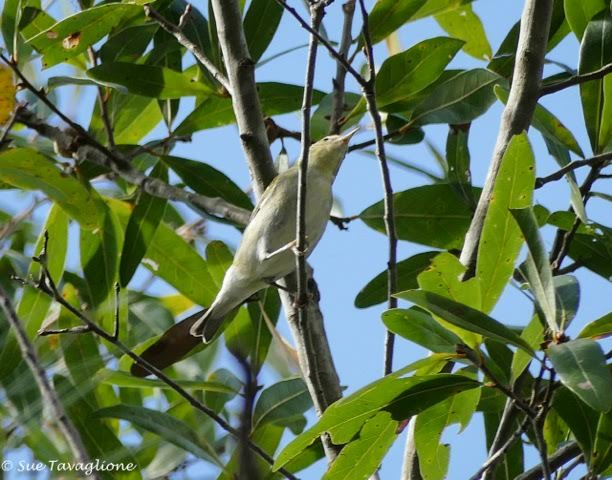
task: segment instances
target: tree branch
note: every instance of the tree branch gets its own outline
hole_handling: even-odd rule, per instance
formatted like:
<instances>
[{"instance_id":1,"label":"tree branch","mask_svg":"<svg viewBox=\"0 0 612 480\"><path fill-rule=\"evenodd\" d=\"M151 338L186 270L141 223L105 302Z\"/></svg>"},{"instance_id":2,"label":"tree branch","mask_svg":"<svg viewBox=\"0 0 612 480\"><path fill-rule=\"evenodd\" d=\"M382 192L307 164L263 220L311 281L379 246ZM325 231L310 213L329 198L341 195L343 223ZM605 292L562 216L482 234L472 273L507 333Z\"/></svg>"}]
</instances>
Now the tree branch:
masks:
<instances>
[{"instance_id":1,"label":"tree branch","mask_svg":"<svg viewBox=\"0 0 612 480\"><path fill-rule=\"evenodd\" d=\"M217 27L217 31L231 90L233 108L236 118L242 144L254 182L254 188L258 197L262 194L266 187L276 175L266 133L263 115L256 87L254 71L254 63L251 59L248 50L242 24L242 17L237 0L212 0L212 5Z\"/></svg>"},{"instance_id":2,"label":"tree branch","mask_svg":"<svg viewBox=\"0 0 612 480\"><path fill-rule=\"evenodd\" d=\"M397 307L397 300L393 295L397 290L397 238L395 226L392 183L386 157L383 131L381 118L377 106L375 88L376 75L372 44L369 32L368 14L363 0L358 0L363 19L363 33L365 44L364 48L371 78L363 86L363 91L371 118L374 124L376 135L376 155L379 161L384 191L384 218L385 228L388 239L388 252L387 301L389 309ZM392 372L394 345L395 335L387 329L385 341L384 364L384 374L386 375Z\"/></svg>"},{"instance_id":3,"label":"tree branch","mask_svg":"<svg viewBox=\"0 0 612 480\"><path fill-rule=\"evenodd\" d=\"M556 470L563 465L572 459L582 454L582 451L576 442L572 441L562 447L549 457L548 458L548 463L551 469ZM520 475L514 480L539 480L543 478L543 473L540 465L537 465Z\"/></svg>"},{"instance_id":4,"label":"tree branch","mask_svg":"<svg viewBox=\"0 0 612 480\"><path fill-rule=\"evenodd\" d=\"M220 70L215 65L198 46L191 41L183 32L181 27L173 24L157 12L154 8L149 5L144 5L144 10L146 15L155 21L167 32L174 36L178 42L195 56L197 60L201 63L222 86L228 94L232 95L232 89L228 80L224 73ZM181 18L188 14L192 6L188 4L184 14Z\"/></svg>"},{"instance_id":5,"label":"tree branch","mask_svg":"<svg viewBox=\"0 0 612 480\"><path fill-rule=\"evenodd\" d=\"M60 430L64 436L75 459L78 463L85 464L91 461L88 453L76 428L66 413L55 390L49 381L44 370L39 361L36 352L27 335L8 296L0 285L0 303L10 327L13 329L24 360L34 376L45 405L49 407ZM97 471L92 472L92 478L101 478ZM40 256L46 255L46 248L44 248Z\"/></svg>"},{"instance_id":6,"label":"tree branch","mask_svg":"<svg viewBox=\"0 0 612 480\"><path fill-rule=\"evenodd\" d=\"M220 44L226 64L230 83L235 93L232 97L233 104L248 164L253 175L255 192L259 196L276 174L265 133L264 121L259 106L252 65L244 37L241 15L236 0L213 0L212 4L217 24ZM306 325L300 325L293 300L287 292L280 290L280 295L287 320L295 340L301 372L312 399L317 415L321 415L330 405L341 397L341 389L318 304L318 290L311 271L309 271L309 290L314 292L315 299L308 302L308 321ZM296 274L291 274L284 279L285 287L290 291L297 291ZM320 41L320 35L314 34L315 38Z\"/></svg>"},{"instance_id":7,"label":"tree branch","mask_svg":"<svg viewBox=\"0 0 612 480\"><path fill-rule=\"evenodd\" d=\"M87 162L107 168L129 183L139 186L142 190L151 195L170 200L183 202L194 206L215 217L223 218L240 225L246 225L250 216L250 212L227 202L220 198L211 198L170 185L158 179L149 177L134 167L130 162L116 154L87 145L83 145L82 136L74 131L61 129L47 124L40 120L30 111L23 109L18 116L18 121L23 124L55 142L57 149L65 155L75 159L76 163Z\"/></svg>"},{"instance_id":8,"label":"tree branch","mask_svg":"<svg viewBox=\"0 0 612 480\"><path fill-rule=\"evenodd\" d=\"M551 19L553 0L526 0L520 23L520 31L512 84L508 101L504 110L494 152L477 208L466 236L460 259L466 269L465 278L473 276L475 271L478 247L493 189L503 156L512 137L529 128L533 114L539 95L545 54Z\"/></svg>"},{"instance_id":9,"label":"tree branch","mask_svg":"<svg viewBox=\"0 0 612 480\"><path fill-rule=\"evenodd\" d=\"M566 165L557 171L545 177L537 177L535 183L535 189L539 189L547 183L561 179L567 173L583 166L600 166L603 168L608 162L612 161L612 152L600 154L588 159L577 160Z\"/></svg>"},{"instance_id":10,"label":"tree branch","mask_svg":"<svg viewBox=\"0 0 612 480\"><path fill-rule=\"evenodd\" d=\"M602 78L611 73L612 73L612 63L606 65L595 71L583 74L573 76L567 79L543 86L540 90L540 97L557 92L563 89L593 80Z\"/></svg>"},{"instance_id":11,"label":"tree branch","mask_svg":"<svg viewBox=\"0 0 612 480\"><path fill-rule=\"evenodd\" d=\"M329 132L332 134L339 134L341 127L341 121L344 114L345 82L347 71L342 62L337 60L336 73L333 83L333 93ZM347 56L352 40L352 27L355 9L355 0L348 0L342 5L344 16L342 34L338 54L348 61Z\"/></svg>"}]
</instances>

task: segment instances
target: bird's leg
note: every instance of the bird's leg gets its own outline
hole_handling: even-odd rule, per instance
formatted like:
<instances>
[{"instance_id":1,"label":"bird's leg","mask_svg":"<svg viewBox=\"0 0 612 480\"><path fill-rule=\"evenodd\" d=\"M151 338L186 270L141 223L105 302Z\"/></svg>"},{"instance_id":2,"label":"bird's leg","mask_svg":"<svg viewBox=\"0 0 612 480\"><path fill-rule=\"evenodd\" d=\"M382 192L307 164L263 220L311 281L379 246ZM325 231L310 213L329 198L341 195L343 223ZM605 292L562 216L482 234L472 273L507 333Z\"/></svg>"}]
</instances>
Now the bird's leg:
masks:
<instances>
[{"instance_id":1,"label":"bird's leg","mask_svg":"<svg viewBox=\"0 0 612 480\"><path fill-rule=\"evenodd\" d=\"M296 242L297 244L296 240L292 240L292 241L283 246L276 250L265 255L264 260L268 260L273 257L279 254L287 251L291 249L295 248Z\"/></svg>"},{"instance_id":2,"label":"bird's leg","mask_svg":"<svg viewBox=\"0 0 612 480\"><path fill-rule=\"evenodd\" d=\"M291 294L294 294L295 292L284 286L279 284L272 279L269 279L265 281L271 286L276 288L280 290L282 290Z\"/></svg>"}]
</instances>

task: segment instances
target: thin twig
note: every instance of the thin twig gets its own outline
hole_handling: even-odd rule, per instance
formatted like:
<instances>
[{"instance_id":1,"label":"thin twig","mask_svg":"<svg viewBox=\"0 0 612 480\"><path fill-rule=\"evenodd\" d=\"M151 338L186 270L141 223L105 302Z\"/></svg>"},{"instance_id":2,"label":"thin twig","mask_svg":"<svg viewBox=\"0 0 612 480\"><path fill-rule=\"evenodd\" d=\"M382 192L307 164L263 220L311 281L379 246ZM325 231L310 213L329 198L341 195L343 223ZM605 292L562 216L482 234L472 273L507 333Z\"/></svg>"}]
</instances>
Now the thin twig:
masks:
<instances>
[{"instance_id":1,"label":"thin twig","mask_svg":"<svg viewBox=\"0 0 612 480\"><path fill-rule=\"evenodd\" d=\"M535 418L536 414L533 408L521 398L509 387L499 380L495 375L488 367L484 361L480 352L472 349L466 345L457 345L456 349L457 353L465 355L475 366L481 370L483 374L493 382L494 387L498 389L514 402L514 404L524 412L529 418Z\"/></svg>"},{"instance_id":2,"label":"thin twig","mask_svg":"<svg viewBox=\"0 0 612 480\"><path fill-rule=\"evenodd\" d=\"M376 74L372 43L369 32L368 13L363 0L358 0L363 20L363 27L364 47L370 75L369 79L363 86L363 91L371 118L374 124L376 136L376 155L379 161L384 191L384 220L386 233L388 238L387 289L387 301L389 309L397 307L397 299L393 296L397 291L397 239L395 223L393 199L393 191L390 173L386 157L382 123L376 100L375 84ZM384 358L384 375L392 373L395 335L388 330L386 332Z\"/></svg>"},{"instance_id":3,"label":"thin twig","mask_svg":"<svg viewBox=\"0 0 612 480\"><path fill-rule=\"evenodd\" d=\"M612 161L612 152L608 152L606 153L600 154L588 159L578 160L571 162L552 174L545 177L537 177L535 183L535 189L539 189L547 183L561 179L567 173L584 166L592 166L601 164L603 167L608 162Z\"/></svg>"},{"instance_id":4,"label":"thin twig","mask_svg":"<svg viewBox=\"0 0 612 480\"><path fill-rule=\"evenodd\" d=\"M325 47L329 52L354 78L363 88L367 82L363 77L333 46L333 45L318 32L313 30L307 21L302 18L295 8L291 7L283 0L276 0L279 4L291 14L298 22L301 26L317 39L319 43Z\"/></svg>"},{"instance_id":5,"label":"thin twig","mask_svg":"<svg viewBox=\"0 0 612 480\"><path fill-rule=\"evenodd\" d=\"M216 66L197 45L192 42L182 31L182 27L175 25L166 19L153 8L149 5L144 5L144 10L146 15L154 20L166 31L175 37L179 43L192 53L196 58L224 88L228 94L232 95L232 89L229 81L223 72L220 71ZM181 17L179 24L184 23L191 7L188 3L186 10Z\"/></svg>"},{"instance_id":6,"label":"thin twig","mask_svg":"<svg viewBox=\"0 0 612 480\"><path fill-rule=\"evenodd\" d=\"M612 63L610 63L597 70L583 74L573 76L569 78L547 85L542 86L540 90L540 97L557 92L563 89L576 85L590 81L602 78L612 72Z\"/></svg>"},{"instance_id":7,"label":"thin twig","mask_svg":"<svg viewBox=\"0 0 612 480\"><path fill-rule=\"evenodd\" d=\"M41 257L34 257L35 261L39 261L41 268L41 281L33 285L65 308L82 321L89 330L113 345L120 351L127 356L136 364L169 386L192 406L212 419L217 425L237 439L241 438L239 431L231 426L228 422L193 396L177 383L153 365L135 353L117 338L100 327L86 315L66 300L58 290L55 282L49 272L45 261L40 261ZM249 439L247 445L271 466L275 460L260 447ZM296 480L296 477L285 469L278 469L286 478ZM45 245L48 241L48 234L45 232ZM31 285L28 281L20 280L26 283ZM43 252L47 251L45 246Z\"/></svg>"},{"instance_id":8,"label":"thin twig","mask_svg":"<svg viewBox=\"0 0 612 480\"><path fill-rule=\"evenodd\" d=\"M155 155L162 155L171 150L179 142L192 142L192 135L177 135L171 134L163 139L154 140L136 148L123 156L128 160L137 156L143 153L149 153ZM159 148L163 152L161 153L155 152Z\"/></svg>"},{"instance_id":9,"label":"thin twig","mask_svg":"<svg viewBox=\"0 0 612 480\"><path fill-rule=\"evenodd\" d=\"M341 126L341 120L344 114L345 104L345 82L347 71L341 62L337 61L335 78L333 80L333 93L329 134L339 134ZM355 9L355 0L348 0L342 7L344 14L343 26L340 44L338 52L340 56L346 59L352 40L352 28Z\"/></svg>"},{"instance_id":10,"label":"thin twig","mask_svg":"<svg viewBox=\"0 0 612 480\"><path fill-rule=\"evenodd\" d=\"M86 449L76 428L66 413L60 401L57 393L49 381L35 351L7 294L0 284L0 304L7 320L14 332L24 360L31 371L35 379L45 404L49 407L60 430L64 436L76 461L83 465L91 461ZM94 479L101 478L98 472L94 471L91 475ZM46 247L41 254L45 254Z\"/></svg>"},{"instance_id":11,"label":"thin twig","mask_svg":"<svg viewBox=\"0 0 612 480\"><path fill-rule=\"evenodd\" d=\"M494 469L503 458L506 453L523 434L527 429L530 422L528 417L525 417L520 426L506 441L503 445L490 456L474 475L471 476L469 480L479 480L490 471Z\"/></svg>"}]
</instances>

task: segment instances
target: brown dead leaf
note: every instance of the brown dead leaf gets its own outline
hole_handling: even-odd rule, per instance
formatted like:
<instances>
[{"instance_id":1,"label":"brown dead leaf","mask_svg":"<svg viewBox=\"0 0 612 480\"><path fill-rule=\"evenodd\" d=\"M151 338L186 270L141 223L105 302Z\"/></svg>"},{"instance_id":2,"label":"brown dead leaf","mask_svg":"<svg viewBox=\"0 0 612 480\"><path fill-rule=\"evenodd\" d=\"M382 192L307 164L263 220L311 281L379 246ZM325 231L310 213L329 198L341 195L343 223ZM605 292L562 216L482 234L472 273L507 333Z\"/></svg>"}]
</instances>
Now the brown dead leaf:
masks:
<instances>
[{"instance_id":1,"label":"brown dead leaf","mask_svg":"<svg viewBox=\"0 0 612 480\"><path fill-rule=\"evenodd\" d=\"M62 44L62 45L65 49L70 50L76 48L80 43L81 36L81 32L75 32L63 39Z\"/></svg>"}]
</instances>

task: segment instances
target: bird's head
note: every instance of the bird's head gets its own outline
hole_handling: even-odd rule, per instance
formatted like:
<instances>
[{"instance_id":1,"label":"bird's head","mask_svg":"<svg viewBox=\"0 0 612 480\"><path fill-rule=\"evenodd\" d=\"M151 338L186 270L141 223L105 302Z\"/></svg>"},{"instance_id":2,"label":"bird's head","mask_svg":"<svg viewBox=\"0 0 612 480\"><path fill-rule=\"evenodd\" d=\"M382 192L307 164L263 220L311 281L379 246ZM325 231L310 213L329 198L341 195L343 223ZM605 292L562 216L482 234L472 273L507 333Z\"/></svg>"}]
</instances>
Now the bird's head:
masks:
<instances>
[{"instance_id":1,"label":"bird's head","mask_svg":"<svg viewBox=\"0 0 612 480\"><path fill-rule=\"evenodd\" d=\"M330 172L335 176L346 154L350 140L360 128L357 127L342 135L329 135L311 145L309 156L309 164L314 167Z\"/></svg>"}]
</instances>

